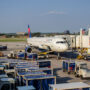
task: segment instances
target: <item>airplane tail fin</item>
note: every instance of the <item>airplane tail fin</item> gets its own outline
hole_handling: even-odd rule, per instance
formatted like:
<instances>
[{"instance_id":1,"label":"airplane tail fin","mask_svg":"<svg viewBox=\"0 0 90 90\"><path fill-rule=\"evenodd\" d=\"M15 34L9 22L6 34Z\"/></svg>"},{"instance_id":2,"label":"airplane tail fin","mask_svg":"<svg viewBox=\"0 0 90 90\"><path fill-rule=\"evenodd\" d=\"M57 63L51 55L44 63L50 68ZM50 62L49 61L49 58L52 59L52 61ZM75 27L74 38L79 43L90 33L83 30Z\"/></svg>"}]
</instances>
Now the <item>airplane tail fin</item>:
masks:
<instances>
[{"instance_id":1,"label":"airplane tail fin","mask_svg":"<svg viewBox=\"0 0 90 90\"><path fill-rule=\"evenodd\" d=\"M31 37L30 26L28 24L28 35L30 39Z\"/></svg>"}]
</instances>

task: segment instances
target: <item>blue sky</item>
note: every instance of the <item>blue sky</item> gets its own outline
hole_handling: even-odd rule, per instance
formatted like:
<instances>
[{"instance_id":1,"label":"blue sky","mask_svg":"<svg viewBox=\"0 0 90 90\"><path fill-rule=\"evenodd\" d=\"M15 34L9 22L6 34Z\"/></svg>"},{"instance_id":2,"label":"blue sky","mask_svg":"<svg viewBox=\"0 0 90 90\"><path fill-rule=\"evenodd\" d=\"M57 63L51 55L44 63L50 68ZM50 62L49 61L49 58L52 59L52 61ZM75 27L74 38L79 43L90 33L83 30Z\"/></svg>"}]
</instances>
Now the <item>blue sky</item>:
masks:
<instances>
[{"instance_id":1,"label":"blue sky","mask_svg":"<svg viewBox=\"0 0 90 90\"><path fill-rule=\"evenodd\" d=\"M29 23L30 25L31 31L34 32L62 32L66 30L70 30L72 32L79 32L80 28L86 28L90 27L90 0L0 0L0 32L3 33L3 32L6 33L23 32L27 32L27 27Z\"/></svg>"}]
</instances>

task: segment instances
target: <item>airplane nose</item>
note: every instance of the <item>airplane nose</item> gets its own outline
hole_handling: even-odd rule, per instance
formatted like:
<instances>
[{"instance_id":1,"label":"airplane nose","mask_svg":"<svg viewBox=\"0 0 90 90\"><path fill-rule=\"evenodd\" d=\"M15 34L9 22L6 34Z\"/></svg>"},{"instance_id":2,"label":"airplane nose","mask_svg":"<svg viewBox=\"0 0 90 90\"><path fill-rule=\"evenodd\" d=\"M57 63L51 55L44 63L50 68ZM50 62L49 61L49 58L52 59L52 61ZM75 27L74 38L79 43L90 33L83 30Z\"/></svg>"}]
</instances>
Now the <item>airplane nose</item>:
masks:
<instances>
[{"instance_id":1,"label":"airplane nose","mask_svg":"<svg viewBox=\"0 0 90 90\"><path fill-rule=\"evenodd\" d=\"M69 48L67 43L66 48L67 50Z\"/></svg>"},{"instance_id":2,"label":"airplane nose","mask_svg":"<svg viewBox=\"0 0 90 90\"><path fill-rule=\"evenodd\" d=\"M65 45L63 48L63 50L68 50L68 45Z\"/></svg>"},{"instance_id":3,"label":"airplane nose","mask_svg":"<svg viewBox=\"0 0 90 90\"><path fill-rule=\"evenodd\" d=\"M68 45L66 44L62 44L64 45L61 45L56 48L58 52L63 52L67 50L68 50Z\"/></svg>"},{"instance_id":4,"label":"airplane nose","mask_svg":"<svg viewBox=\"0 0 90 90\"><path fill-rule=\"evenodd\" d=\"M68 48L68 46L66 46L66 51Z\"/></svg>"}]
</instances>

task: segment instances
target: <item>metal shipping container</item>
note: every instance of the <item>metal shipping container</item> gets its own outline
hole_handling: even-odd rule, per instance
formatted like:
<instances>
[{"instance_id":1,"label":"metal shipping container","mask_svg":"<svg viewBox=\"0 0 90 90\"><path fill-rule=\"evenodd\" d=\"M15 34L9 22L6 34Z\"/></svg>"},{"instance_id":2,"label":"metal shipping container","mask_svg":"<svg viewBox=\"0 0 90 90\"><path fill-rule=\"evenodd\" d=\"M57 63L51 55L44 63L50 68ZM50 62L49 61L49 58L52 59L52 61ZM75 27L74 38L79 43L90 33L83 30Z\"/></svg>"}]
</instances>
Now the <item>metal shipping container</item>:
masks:
<instances>
[{"instance_id":1,"label":"metal shipping container","mask_svg":"<svg viewBox=\"0 0 90 90\"><path fill-rule=\"evenodd\" d=\"M64 60L62 64L62 66L63 72L67 72L70 73L75 71L75 61L71 60Z\"/></svg>"}]
</instances>

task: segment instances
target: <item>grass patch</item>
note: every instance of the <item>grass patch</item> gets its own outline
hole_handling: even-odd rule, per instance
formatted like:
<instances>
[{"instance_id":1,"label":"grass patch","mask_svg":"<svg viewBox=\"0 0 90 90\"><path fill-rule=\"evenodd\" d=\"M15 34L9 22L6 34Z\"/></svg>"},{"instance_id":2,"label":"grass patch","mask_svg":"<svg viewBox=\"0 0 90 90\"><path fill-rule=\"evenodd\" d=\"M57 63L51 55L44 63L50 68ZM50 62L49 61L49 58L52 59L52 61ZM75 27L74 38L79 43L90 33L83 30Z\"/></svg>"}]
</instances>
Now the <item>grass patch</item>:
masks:
<instances>
[{"instance_id":1,"label":"grass patch","mask_svg":"<svg viewBox=\"0 0 90 90\"><path fill-rule=\"evenodd\" d=\"M25 43L27 40L27 38L0 38L0 42L20 42L24 41Z\"/></svg>"}]
</instances>

